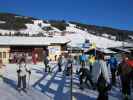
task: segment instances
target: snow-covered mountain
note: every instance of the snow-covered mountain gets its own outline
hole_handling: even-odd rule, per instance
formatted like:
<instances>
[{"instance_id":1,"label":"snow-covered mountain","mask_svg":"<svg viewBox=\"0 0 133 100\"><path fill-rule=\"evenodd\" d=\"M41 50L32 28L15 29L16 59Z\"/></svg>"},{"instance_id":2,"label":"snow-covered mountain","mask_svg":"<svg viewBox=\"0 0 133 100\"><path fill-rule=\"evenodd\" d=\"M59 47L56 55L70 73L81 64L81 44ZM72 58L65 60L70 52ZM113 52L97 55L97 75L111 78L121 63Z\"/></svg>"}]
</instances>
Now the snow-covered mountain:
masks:
<instances>
[{"instance_id":1,"label":"snow-covered mountain","mask_svg":"<svg viewBox=\"0 0 133 100\"><path fill-rule=\"evenodd\" d=\"M11 35L20 36L40 36L51 37L60 36L64 36L70 40L72 41L69 44L69 45L79 47L84 43L87 38L88 41L89 39L91 43L96 43L96 46L100 48L105 48L121 46L123 45L123 41L125 41L124 44L128 44L128 45L133 43L132 41L133 39L133 32L128 31L124 31L116 29L109 28L105 27L101 27L92 25L88 25L74 22L65 21L47 20L46 21L37 19L30 17L21 16L14 14L5 13L1 13L0 16L0 35L8 35L13 36ZM130 41L132 43L127 43Z\"/></svg>"}]
</instances>

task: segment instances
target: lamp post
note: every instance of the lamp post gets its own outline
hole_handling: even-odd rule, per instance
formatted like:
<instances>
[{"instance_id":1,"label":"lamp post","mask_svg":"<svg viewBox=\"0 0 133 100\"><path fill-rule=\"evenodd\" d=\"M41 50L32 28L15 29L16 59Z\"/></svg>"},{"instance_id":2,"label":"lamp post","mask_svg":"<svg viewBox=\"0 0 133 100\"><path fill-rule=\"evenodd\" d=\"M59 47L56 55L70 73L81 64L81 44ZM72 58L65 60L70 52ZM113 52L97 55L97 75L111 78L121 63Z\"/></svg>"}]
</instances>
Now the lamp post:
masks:
<instances>
[{"instance_id":1,"label":"lamp post","mask_svg":"<svg viewBox=\"0 0 133 100\"><path fill-rule=\"evenodd\" d=\"M70 100L73 100L73 95L72 91L73 83L73 66L72 65L73 61L72 60L71 67L71 71L70 69L71 75L70 88L70 94L71 92L70 96ZM71 53L70 51L71 55L71 61L72 59L72 45L71 48Z\"/></svg>"}]
</instances>

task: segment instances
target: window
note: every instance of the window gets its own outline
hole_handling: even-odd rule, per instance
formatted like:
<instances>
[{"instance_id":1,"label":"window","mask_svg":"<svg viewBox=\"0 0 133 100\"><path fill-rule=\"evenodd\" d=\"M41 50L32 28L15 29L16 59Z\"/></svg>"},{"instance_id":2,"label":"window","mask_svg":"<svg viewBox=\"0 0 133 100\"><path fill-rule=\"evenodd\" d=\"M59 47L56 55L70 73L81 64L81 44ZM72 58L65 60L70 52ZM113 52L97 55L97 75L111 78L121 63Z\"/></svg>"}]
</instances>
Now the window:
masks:
<instances>
[{"instance_id":1,"label":"window","mask_svg":"<svg viewBox=\"0 0 133 100\"><path fill-rule=\"evenodd\" d=\"M6 52L3 52L3 58L6 58Z\"/></svg>"}]
</instances>

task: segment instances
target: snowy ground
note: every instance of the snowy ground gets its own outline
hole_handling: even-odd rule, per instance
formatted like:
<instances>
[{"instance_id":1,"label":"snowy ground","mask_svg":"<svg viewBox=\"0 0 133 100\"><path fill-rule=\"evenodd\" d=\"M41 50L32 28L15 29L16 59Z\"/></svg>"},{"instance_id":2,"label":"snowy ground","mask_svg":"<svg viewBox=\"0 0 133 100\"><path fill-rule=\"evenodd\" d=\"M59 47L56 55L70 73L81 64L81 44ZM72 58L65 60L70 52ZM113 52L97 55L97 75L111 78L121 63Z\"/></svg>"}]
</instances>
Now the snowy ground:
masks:
<instances>
[{"instance_id":1,"label":"snowy ground","mask_svg":"<svg viewBox=\"0 0 133 100\"><path fill-rule=\"evenodd\" d=\"M5 69L4 76L4 83L1 82L0 85L0 100L43 100L70 100L70 78L69 76L65 76L62 72L58 72L57 69L57 65L55 64L53 64L52 69L52 73L48 74L44 72L44 66L40 64L41 65L30 65L31 68L32 66L32 72L30 84L30 87L27 94L25 93L21 93L21 94L16 90L17 78L16 69L17 65L13 64L8 64ZM98 93L95 91L86 88L83 90L79 89L79 83L78 76L74 74L73 77L73 100L96 100ZM116 88L113 87L110 93L109 100L121 100L121 96L120 89Z\"/></svg>"}]
</instances>

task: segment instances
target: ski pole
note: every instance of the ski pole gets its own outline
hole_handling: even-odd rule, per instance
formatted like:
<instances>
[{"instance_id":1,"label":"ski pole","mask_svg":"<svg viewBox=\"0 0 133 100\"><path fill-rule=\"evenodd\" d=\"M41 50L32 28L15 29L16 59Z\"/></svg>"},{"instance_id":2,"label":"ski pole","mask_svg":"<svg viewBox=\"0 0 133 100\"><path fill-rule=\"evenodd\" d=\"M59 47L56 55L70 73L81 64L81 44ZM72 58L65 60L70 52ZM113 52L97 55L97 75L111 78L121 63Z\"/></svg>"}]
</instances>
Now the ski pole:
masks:
<instances>
[{"instance_id":1,"label":"ski pole","mask_svg":"<svg viewBox=\"0 0 133 100\"><path fill-rule=\"evenodd\" d=\"M29 74L28 83L28 90L30 86L30 75L32 74Z\"/></svg>"}]
</instances>

